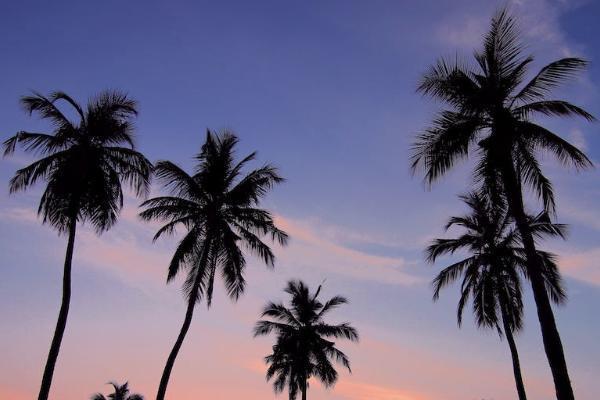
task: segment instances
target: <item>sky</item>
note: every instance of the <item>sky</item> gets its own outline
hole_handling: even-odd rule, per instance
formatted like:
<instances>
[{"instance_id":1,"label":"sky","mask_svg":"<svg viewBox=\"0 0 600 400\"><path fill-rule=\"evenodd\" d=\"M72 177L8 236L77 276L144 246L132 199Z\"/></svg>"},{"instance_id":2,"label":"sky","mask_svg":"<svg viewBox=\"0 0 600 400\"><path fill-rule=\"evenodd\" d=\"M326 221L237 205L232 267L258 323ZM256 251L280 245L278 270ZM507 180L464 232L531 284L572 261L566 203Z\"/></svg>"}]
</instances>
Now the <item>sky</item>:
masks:
<instances>
[{"instance_id":1,"label":"sky","mask_svg":"<svg viewBox=\"0 0 600 400\"><path fill-rule=\"evenodd\" d=\"M270 272L255 259L248 264L246 294L233 304L218 283L212 307L199 306L171 377L167 396L172 399L277 399L270 383L265 382L263 357L271 350L272 338L252 339L252 328L267 300L285 300L282 290L288 279L301 278L314 287L324 282L323 296L346 295L351 303L331 314L332 322L350 321L360 332L361 342L338 344L351 358L353 374L341 371L338 385L328 390L311 381L309 397L316 400L499 400L516 398L508 345L493 332L477 330L468 315L461 329L456 325L457 286L449 289L433 304L430 280L451 258L432 266L425 263L422 250L432 238L442 237L446 218L464 210L456 196L470 189L469 163L463 164L431 189L409 171L409 149L414 136L425 127L440 106L414 92L420 76L439 56L470 58L496 9L507 3L518 17L528 52L536 55L535 69L563 56L583 56L592 62L587 72L560 90L560 94L600 117L600 24L600 2L580 0L458 1L219 1L4 2L0 10L0 134L3 140L20 130L49 131L48 123L24 114L17 99L33 90L45 93L60 89L82 102L105 88L121 89L139 101L140 114L136 122L137 145L151 160L168 159L190 169L207 129L231 129L240 136L239 156L258 149L259 161L276 164L287 181L272 192L264 203L292 238L288 248L276 248L276 268ZM78 400L108 389L106 381L129 382L133 390L153 398L164 363L183 321L185 306L178 281L166 285L166 268L177 238L151 243L156 225L142 222L136 217L139 200L129 196L117 226L100 237L84 227L78 233L75 248L71 310L51 392L52 400ZM14 171L32 160L30 155L20 153L0 160L0 272L0 399L22 400L36 397L60 302L62 266L66 242L35 216L42 185L20 194L8 195L8 182ZM546 242L543 247L558 253L569 296L569 303L555 310L577 399L593 400L600 391L600 321L597 314L600 303L600 175L597 169L578 173L560 168L549 158L543 164L556 186L559 221L570 224L569 240ZM516 337L529 399L545 400L553 397L553 385L543 350L534 305L527 290L525 330ZM577 120L543 122L587 152L595 163L600 157L599 125Z\"/></svg>"}]
</instances>

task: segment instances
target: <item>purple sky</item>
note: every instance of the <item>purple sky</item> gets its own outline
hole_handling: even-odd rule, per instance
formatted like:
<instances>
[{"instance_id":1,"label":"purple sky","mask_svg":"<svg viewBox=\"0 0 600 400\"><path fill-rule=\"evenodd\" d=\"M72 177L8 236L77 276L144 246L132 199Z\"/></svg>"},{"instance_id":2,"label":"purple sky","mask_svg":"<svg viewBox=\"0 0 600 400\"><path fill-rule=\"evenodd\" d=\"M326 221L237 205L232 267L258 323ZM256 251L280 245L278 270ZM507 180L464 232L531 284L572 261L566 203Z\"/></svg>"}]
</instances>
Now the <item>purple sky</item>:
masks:
<instances>
[{"instance_id":1,"label":"purple sky","mask_svg":"<svg viewBox=\"0 0 600 400\"><path fill-rule=\"evenodd\" d=\"M508 346L493 332L477 331L469 317L460 331L454 322L458 288L448 289L437 304L432 303L429 281L442 265L426 266L421 251L429 239L441 235L446 218L463 208L455 195L469 189L468 165L463 165L430 190L409 173L408 150L415 133L425 126L438 106L414 93L419 76L438 56L471 55L496 8L505 2L455 1L325 1L303 2L264 1L214 2L195 1L9 2L0 9L0 130L3 139L22 129L48 131L48 125L20 111L18 97L31 91L63 90L82 102L104 88L121 88L139 101L138 146L151 160L169 159L189 168L207 129L232 128L241 138L240 155L258 149L260 160L276 163L288 181L269 196L266 203L293 237L288 249L277 249L278 263L273 273L254 262L249 264L247 294L235 305L219 289L210 312L200 306L174 370L169 391L172 399L276 398L265 379L262 357L270 351L271 339L252 340L251 329L265 301L284 298L281 290L289 278L301 278L316 286L325 279L325 295L344 294L352 301L332 317L353 322L362 334L361 344L341 344L352 360L354 374L343 373L335 390L325 391L315 382L311 387L312 399L430 400L515 399ZM166 266L175 241L151 242L155 227L136 220L136 201L130 199L117 226L99 239L85 229L77 236L71 311L51 397L58 400L86 399L110 380L129 381L134 390L153 397L168 352L186 311L178 282L165 286ZM0 160L0 178L6 187L0 196L0 355L0 398L20 400L35 397L58 310L65 241L35 219L40 186L24 194L8 196L7 181L15 170L31 160L26 154ZM545 165L556 186L560 222L572 224L568 242L550 242L544 247L559 253L570 299L556 314L578 400L594 400L600 392L600 321L597 316L600 303L600 190L598 170L579 174L562 170L549 159ZM523 0L510 2L519 17L528 50L536 55L536 68L565 55L583 56L592 62L588 72L559 93L600 117L600 24L600 4L590 0ZM527 294L525 331L517 338L527 389L531 400L548 400L553 392L534 307ZM599 125L572 120L546 123L582 148L596 161L600 158Z\"/></svg>"}]
</instances>

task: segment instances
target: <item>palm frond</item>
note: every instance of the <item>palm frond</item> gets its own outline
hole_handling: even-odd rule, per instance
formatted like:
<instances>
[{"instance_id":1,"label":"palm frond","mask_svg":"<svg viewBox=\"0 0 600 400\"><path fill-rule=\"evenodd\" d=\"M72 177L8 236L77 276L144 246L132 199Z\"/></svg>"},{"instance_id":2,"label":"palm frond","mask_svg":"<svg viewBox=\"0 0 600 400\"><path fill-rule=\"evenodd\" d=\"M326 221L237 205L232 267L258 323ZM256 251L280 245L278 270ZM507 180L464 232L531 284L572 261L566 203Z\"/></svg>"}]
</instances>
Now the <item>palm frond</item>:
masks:
<instances>
[{"instance_id":1,"label":"palm frond","mask_svg":"<svg viewBox=\"0 0 600 400\"><path fill-rule=\"evenodd\" d=\"M432 127L418 136L412 147L411 168L414 173L421 167L425 173L425 181L430 184L446 173L458 161L467 157L469 153L469 148L476 138L479 131L483 127L483 122L477 118L450 111L445 111L435 120Z\"/></svg>"},{"instance_id":2,"label":"palm frond","mask_svg":"<svg viewBox=\"0 0 600 400\"><path fill-rule=\"evenodd\" d=\"M457 280L464 270L468 268L472 265L477 262L477 257L472 256L455 263L443 269L434 279L432 283L434 290L433 300L437 300L439 298L440 292L443 288Z\"/></svg>"},{"instance_id":3,"label":"palm frond","mask_svg":"<svg viewBox=\"0 0 600 400\"><path fill-rule=\"evenodd\" d=\"M595 121L595 117L583 109L568 102L560 100L543 100L523 105L514 109L513 112L518 118L525 119L529 118L530 115L538 113L548 116L569 117L582 117L591 122Z\"/></svg>"},{"instance_id":4,"label":"palm frond","mask_svg":"<svg viewBox=\"0 0 600 400\"><path fill-rule=\"evenodd\" d=\"M541 151L546 151L552 153L562 164L575 167L577 169L584 169L592 167L592 163L584 153L568 142L549 130L531 122L522 121L518 128L524 138Z\"/></svg>"},{"instance_id":5,"label":"palm frond","mask_svg":"<svg viewBox=\"0 0 600 400\"><path fill-rule=\"evenodd\" d=\"M543 98L559 85L574 77L587 67L588 62L580 58L569 57L558 60L547 65L539 71L537 75L526 84L514 97L514 101L531 101Z\"/></svg>"}]
</instances>

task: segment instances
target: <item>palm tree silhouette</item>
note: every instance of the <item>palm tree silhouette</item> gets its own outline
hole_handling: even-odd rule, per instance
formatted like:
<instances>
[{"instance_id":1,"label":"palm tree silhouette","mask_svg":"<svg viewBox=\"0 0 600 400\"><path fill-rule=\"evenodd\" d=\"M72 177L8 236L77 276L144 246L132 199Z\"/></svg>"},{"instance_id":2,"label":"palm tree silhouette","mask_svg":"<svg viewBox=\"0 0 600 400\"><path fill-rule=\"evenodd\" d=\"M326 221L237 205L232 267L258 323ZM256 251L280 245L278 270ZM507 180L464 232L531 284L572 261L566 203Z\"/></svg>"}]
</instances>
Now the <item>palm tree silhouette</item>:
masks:
<instances>
[{"instance_id":1,"label":"palm tree silhouette","mask_svg":"<svg viewBox=\"0 0 600 400\"><path fill-rule=\"evenodd\" d=\"M274 388L277 393L282 392L287 384L290 400L294 400L299 390L302 395L302 400L306 400L309 378L316 377L327 387L333 386L339 377L331 361L339 362L351 372L349 358L341 351L335 347L335 343L327 338L342 338L358 342L358 334L355 328L346 323L335 325L327 324L323 319L328 312L339 306L348 302L346 298L337 295L322 304L318 299L321 289L320 285L313 294L304 282L291 280L283 290L291 296L290 308L281 303L267 303L261 317L269 317L275 320L258 320L254 330L254 336L268 335L273 332L277 335L276 343L273 347L273 353L266 357L265 361L269 366L266 376L268 381L275 377Z\"/></svg>"},{"instance_id":2,"label":"palm tree silhouette","mask_svg":"<svg viewBox=\"0 0 600 400\"><path fill-rule=\"evenodd\" d=\"M449 106L434 121L432 126L417 138L413 148L412 169L424 168L426 181L431 183L441 177L458 161L476 152L478 160L474 178L485 187L497 187L505 197L522 239L530 279L537 308L545 350L553 376L558 400L574 400L562 345L542 275L543 267L535 248L534 236L529 227L523 199L523 185L533 189L542 200L547 211L553 212L555 206L551 182L544 174L537 159L538 153L543 151L553 154L562 164L581 169L593 166L585 154L556 134L536 123L532 118L537 115L566 117L579 116L591 121L594 117L581 108L562 100L548 100L547 95L557 86L583 69L588 64L580 58L564 58L544 66L528 83L523 81L533 58L524 56L514 18L503 9L493 17L490 30L485 37L483 50L475 53L476 67L470 67L466 63L441 60L426 73L419 87L419 91L442 101Z\"/></svg>"},{"instance_id":3,"label":"palm tree silhouette","mask_svg":"<svg viewBox=\"0 0 600 400\"><path fill-rule=\"evenodd\" d=\"M13 153L17 144L21 144L26 151L35 153L43 157L28 166L17 171L10 182L10 193L26 189L43 179L47 184L40 201L38 214L61 234L68 234L68 241L64 265L62 300L57 323L45 367L38 400L48 399L54 370L67 321L71 292L71 268L77 223L88 223L93 226L98 234L108 230L116 221L123 204L122 184L127 183L139 197L147 193L152 166L150 162L134 148L132 118L137 115L136 102L119 92L106 91L90 101L85 110L74 100L63 92L54 92L48 98L38 93L21 98L21 103L29 114L38 113L42 118L50 120L54 130L52 134L36 133L21 131L4 142L4 156ZM62 101L71 106L80 120L76 123L69 120L56 104Z\"/></svg>"},{"instance_id":4,"label":"palm tree silhouette","mask_svg":"<svg viewBox=\"0 0 600 400\"><path fill-rule=\"evenodd\" d=\"M517 391L520 400L527 400L521 372L518 354L513 334L522 329L523 309L521 275L527 276L526 261L518 233L505 209L499 205L494 206L480 194L472 193L461 198L468 206L471 211L467 215L451 218L445 228L460 227L464 232L454 239L436 239L427 249L427 260L433 264L439 256L453 253L460 250L467 250L471 255L442 270L433 281L434 291L434 300L438 300L441 289L462 277L461 294L458 306L457 319L460 327L465 304L471 299L476 323L479 327L497 329L500 336L505 335L510 348ZM544 270L542 274L548 294L557 305L567 300L553 254L538 250L538 255L543 262ZM529 219L530 230L539 238L555 236L565 237L565 225L551 223L547 214L543 212Z\"/></svg>"},{"instance_id":5,"label":"palm tree silhouette","mask_svg":"<svg viewBox=\"0 0 600 400\"><path fill-rule=\"evenodd\" d=\"M137 394L129 394L130 392L127 381L124 385L120 385L114 382L109 382L109 384L113 386L114 392L106 397L102 394L98 393L92 396L90 400L144 400L144 396Z\"/></svg>"},{"instance_id":6,"label":"palm tree silhouette","mask_svg":"<svg viewBox=\"0 0 600 400\"><path fill-rule=\"evenodd\" d=\"M186 229L186 234L178 244L169 266L167 281L171 281L182 269L187 268L187 277L184 288L187 298L187 310L182 328L165 365L158 391L157 400L164 399L171 371L178 353L191 323L195 304L204 296L209 307L211 303L215 274L219 268L229 297L236 301L245 289L244 271L246 262L242 247L258 256L269 266L273 267L275 258L270 247L260 238L266 235L283 246L287 243L288 235L276 227L271 214L266 210L259 208L260 202L272 187L283 180L273 166L267 164L242 176L242 170L247 163L255 158L256 153L252 153L236 164L234 160L234 151L239 139L228 131L218 135L207 130L206 140L200 152L196 157L197 163L194 174L190 175L172 162L162 160L156 164L156 175L171 192L171 196L156 197L145 201L141 206L147 208L139 215L145 220L160 220L167 223L157 231L154 240L165 234L173 234L178 225Z\"/></svg>"}]
</instances>

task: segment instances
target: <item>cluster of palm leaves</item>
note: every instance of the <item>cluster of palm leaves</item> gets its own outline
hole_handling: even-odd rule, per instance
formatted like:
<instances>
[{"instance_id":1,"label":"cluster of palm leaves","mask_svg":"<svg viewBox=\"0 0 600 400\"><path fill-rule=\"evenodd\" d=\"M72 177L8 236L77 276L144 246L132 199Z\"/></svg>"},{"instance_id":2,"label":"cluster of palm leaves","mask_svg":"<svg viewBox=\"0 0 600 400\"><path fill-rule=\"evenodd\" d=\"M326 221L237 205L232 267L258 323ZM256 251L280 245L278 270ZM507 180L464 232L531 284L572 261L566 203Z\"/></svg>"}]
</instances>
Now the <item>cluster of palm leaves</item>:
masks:
<instances>
[{"instance_id":1,"label":"cluster of palm leaves","mask_svg":"<svg viewBox=\"0 0 600 400\"><path fill-rule=\"evenodd\" d=\"M91 400L144 400L143 396L138 394L130 394L129 386L127 382L122 385L114 382L108 383L113 386L113 392L107 396L102 395L104 394L98 393L91 397Z\"/></svg>"},{"instance_id":2,"label":"cluster of palm leaves","mask_svg":"<svg viewBox=\"0 0 600 400\"><path fill-rule=\"evenodd\" d=\"M539 159L540 153L549 153L564 165L582 169L593 165L583 152L537 122L538 116L582 117L590 121L595 120L587 111L566 101L548 98L556 87L582 70L588 64L580 58L564 58L546 65L529 81L524 80L534 58L524 55L515 19L504 9L493 17L490 30L484 38L483 49L474 53L475 63L441 60L426 73L419 87L420 91L441 101L446 105L426 131L418 136L413 148L413 170L423 169L426 182L431 183L439 179L460 160L471 157L476 160L472 184L476 193L463 198L471 210L471 215L451 219L449 225L458 225L466 231L460 238L435 241L428 249L429 261L434 261L439 255L465 248L472 256L444 269L434 281L436 298L442 287L463 275L458 322L465 304L472 296L476 322L482 326L493 327L504 332L511 347L519 397L524 400L525 394L512 334L522 326L521 277L525 277L531 284L546 353L554 381L557 399L570 400L574 398L561 341L550 302L561 303L566 299L552 254L538 250L536 241L546 236L564 236L564 227L551 222L550 218L556 211L552 182L544 174ZM543 212L534 218L527 214L523 196L525 191L532 191L541 201Z\"/></svg>"},{"instance_id":3,"label":"cluster of palm leaves","mask_svg":"<svg viewBox=\"0 0 600 400\"><path fill-rule=\"evenodd\" d=\"M260 336L275 333L277 337L272 353L264 359L269 366L267 373L267 380L274 378L274 387L276 392L282 392L287 385L290 399L295 399L299 390L302 395L302 399L306 400L309 379L316 376L327 388L335 383L339 376L331 361L339 362L351 372L349 358L335 346L335 342L327 339L343 339L358 341L358 332L347 323L332 325L324 322L324 316L333 309L348 302L346 298L336 295L322 304L318 299L321 289L320 285L313 294L303 281L290 281L284 291L291 296L289 308L281 303L267 303L261 316L271 318L271 320L261 320L256 324L254 334Z\"/></svg>"},{"instance_id":4,"label":"cluster of palm leaves","mask_svg":"<svg viewBox=\"0 0 600 400\"><path fill-rule=\"evenodd\" d=\"M445 286L462 277L458 317L460 323L465 305L471 300L477 325L497 330L509 342L519 398L526 397L514 336L523 326L523 279L531 284L544 345L559 400L573 400L573 392L551 303L561 304L566 299L554 254L537 249L541 238L565 235L565 226L552 222L556 209L552 184L544 174L538 157L541 152L551 153L562 163L582 170L593 165L581 151L535 121L537 116L582 117L590 121L594 118L581 108L562 100L548 99L553 89L585 68L585 60L567 57L546 65L529 81L524 80L534 58L524 55L515 21L505 9L494 16L482 50L475 53L475 64L440 60L423 78L418 90L443 102L446 106L425 132L418 136L413 148L412 169L423 169L428 184L438 180L460 160L475 156L473 191L462 198L470 210L467 215L451 218L447 227L456 226L463 230L461 237L435 240L426 252L431 263L440 256L465 250L470 256L447 267L434 279L434 299ZM67 320L71 293L71 269L77 226L87 223L100 234L113 227L123 206L124 186L143 199L148 195L152 174L160 181L168 194L143 201L140 217L147 221L156 220L163 223L153 240L184 230L168 267L168 281L184 273L187 307L183 324L167 360L158 389L157 400L164 400L173 366L191 324L195 306L203 299L210 307L217 274L221 276L228 296L235 301L245 290L246 253L255 255L268 266L274 266L275 257L267 239L284 246L289 238L260 203L267 193L283 180L276 168L268 164L245 173L257 154L253 153L236 162L237 137L230 132L216 133L208 131L191 174L169 160L153 164L135 148L132 122L137 113L137 103L121 92L107 91L92 99L85 108L65 93L57 92L47 96L37 93L21 98L25 111L51 121L52 134L21 131L4 142L5 156L13 153L18 145L41 158L18 171L10 182L10 192L25 190L40 181L47 182L37 210L43 221L67 236L62 302L43 375L38 400L47 400ZM337 348L333 339L359 340L356 330L347 323L332 325L323 321L326 313L348 301L339 295L323 303L318 300L321 286L313 294L302 281L290 281L285 291L291 296L290 307L280 303L269 303L255 329L255 335L277 334L272 354L266 357L268 379L274 379L274 389L279 392L287 386L291 400L300 393L305 400L311 376L330 386L338 380L334 361L350 370L349 358ZM541 199L542 211L534 216L526 212L524 193L531 190ZM141 399L140 395L129 395L128 385L116 385L109 399ZM60 107L70 106L78 121L70 120Z\"/></svg>"}]
</instances>

